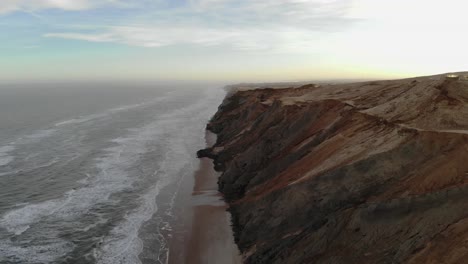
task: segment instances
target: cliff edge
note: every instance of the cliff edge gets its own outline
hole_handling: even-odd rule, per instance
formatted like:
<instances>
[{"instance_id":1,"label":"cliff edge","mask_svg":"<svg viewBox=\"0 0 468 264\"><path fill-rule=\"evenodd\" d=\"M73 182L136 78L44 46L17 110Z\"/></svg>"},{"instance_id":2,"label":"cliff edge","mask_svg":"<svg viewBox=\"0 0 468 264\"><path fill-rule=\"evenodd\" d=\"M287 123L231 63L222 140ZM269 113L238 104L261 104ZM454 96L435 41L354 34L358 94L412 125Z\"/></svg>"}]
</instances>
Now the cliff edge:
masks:
<instances>
[{"instance_id":1,"label":"cliff edge","mask_svg":"<svg viewBox=\"0 0 468 264\"><path fill-rule=\"evenodd\" d=\"M206 128L218 135L216 144L211 148L199 151L197 155L213 158L216 171L222 171L218 186L230 205L236 242L246 263L466 263L468 254L468 81L435 76L410 79L329 85L308 85L287 89L271 89L241 90L227 96Z\"/></svg>"}]
</instances>

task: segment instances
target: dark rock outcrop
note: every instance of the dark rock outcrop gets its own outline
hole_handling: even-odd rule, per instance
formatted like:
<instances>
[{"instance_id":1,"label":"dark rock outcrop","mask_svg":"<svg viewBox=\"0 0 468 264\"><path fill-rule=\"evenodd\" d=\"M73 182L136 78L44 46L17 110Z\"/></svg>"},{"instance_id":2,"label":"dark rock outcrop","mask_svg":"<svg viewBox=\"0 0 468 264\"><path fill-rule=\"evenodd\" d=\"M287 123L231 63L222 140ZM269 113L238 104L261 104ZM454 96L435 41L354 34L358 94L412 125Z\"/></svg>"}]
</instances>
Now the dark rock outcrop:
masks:
<instances>
[{"instance_id":1,"label":"dark rock outcrop","mask_svg":"<svg viewBox=\"0 0 468 264\"><path fill-rule=\"evenodd\" d=\"M226 98L206 128L219 136L213 148L199 151L197 156L213 158L216 169L223 172L219 180L219 188L230 205L236 240L246 263L465 263L468 257L468 161L468 85L462 80L447 82L438 76L411 79L335 85L309 85L292 89L262 89L238 91Z\"/></svg>"}]
</instances>

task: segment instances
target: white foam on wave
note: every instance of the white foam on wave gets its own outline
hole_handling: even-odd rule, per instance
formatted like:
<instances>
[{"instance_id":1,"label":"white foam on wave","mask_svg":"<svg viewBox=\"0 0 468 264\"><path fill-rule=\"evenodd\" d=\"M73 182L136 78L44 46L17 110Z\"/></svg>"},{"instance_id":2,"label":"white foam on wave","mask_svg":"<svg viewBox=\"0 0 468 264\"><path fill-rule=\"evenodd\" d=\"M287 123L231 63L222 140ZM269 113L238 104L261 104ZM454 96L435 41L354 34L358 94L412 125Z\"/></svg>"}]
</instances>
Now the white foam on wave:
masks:
<instances>
[{"instance_id":1,"label":"white foam on wave","mask_svg":"<svg viewBox=\"0 0 468 264\"><path fill-rule=\"evenodd\" d=\"M139 179L136 175L128 176L128 171L139 159L141 154L147 153L147 144L157 139L160 134L168 132L166 128L171 128L175 131L184 131L183 124L173 120L183 117L188 121L193 113L199 113L209 102L210 95L204 100L161 116L154 122L135 130L125 137L112 140L115 145L106 149L106 154L96 159L95 165L99 172L95 175L89 175L83 182L83 187L66 193L64 197L35 204L31 204L5 213L0 219L0 226L16 236L20 236L32 228L37 231L45 223L53 223L60 222L62 226L71 223L79 223L79 219L98 204L116 205L119 201L111 199L111 195L132 188L132 184ZM172 180L167 178L151 188L141 199L141 206L134 211L127 214L124 221L112 230L111 236L105 238L106 242L97 254L101 263L139 263L138 256L142 249L142 243L138 236L138 232L142 225L157 211L156 198L162 186ZM23 263L28 263L31 258L48 260L55 259L65 255L73 249L68 244L68 242L48 237L51 250L21 249L16 257ZM18 250L18 245L10 241L0 241L2 250L6 252ZM184 142L184 136L179 134L173 134L174 141L170 144L177 145L180 141ZM202 134L204 123L192 119L196 123L200 122L200 132ZM189 131L189 136L195 133L199 131ZM54 230L45 230L52 235ZM124 257L120 252L126 252Z\"/></svg>"},{"instance_id":2,"label":"white foam on wave","mask_svg":"<svg viewBox=\"0 0 468 264\"><path fill-rule=\"evenodd\" d=\"M202 131L211 111L206 105L216 95L207 95L205 99L196 104L191 105L185 108L179 109L163 116L163 120L160 120L143 131L149 132L159 127L171 136L166 143L166 154L158 170L154 176L158 178L158 182L145 194L141 198L140 206L134 211L127 213L125 220L118 225L111 231L111 235L104 240L102 248L96 250L95 257L100 264L140 264L139 256L143 249L143 243L138 234L144 223L151 219L158 209L156 199L160 190L174 181L178 181L176 190L171 200L170 210L171 210L176 196L184 176L190 174L195 168L194 157L190 154L201 146L194 146L196 141L200 141L202 145L204 141L197 138L197 131L192 131L193 128L199 126L202 133ZM167 250L167 241L164 240L164 236L160 234L160 230L154 230L160 239L159 244L161 250ZM158 257L154 263L164 263ZM193 146L193 151L187 148L187 146ZM198 113L198 116L194 116L193 113ZM120 142L121 138L114 141Z\"/></svg>"},{"instance_id":3,"label":"white foam on wave","mask_svg":"<svg viewBox=\"0 0 468 264\"><path fill-rule=\"evenodd\" d=\"M56 123L55 126L58 127L68 125L79 124L84 123L98 119L100 119L119 112L131 110L135 108L138 108L144 106L151 105L158 102L164 101L167 97L168 96L164 96L151 100L150 100L135 104L120 106L115 108L109 109L101 113L98 113L85 116L81 116L79 117L66 120Z\"/></svg>"},{"instance_id":4,"label":"white foam on wave","mask_svg":"<svg viewBox=\"0 0 468 264\"><path fill-rule=\"evenodd\" d=\"M0 147L0 166L4 166L9 164L10 163L14 160L14 156L9 155L9 153L16 149L15 148L13 145L8 145Z\"/></svg>"},{"instance_id":5,"label":"white foam on wave","mask_svg":"<svg viewBox=\"0 0 468 264\"><path fill-rule=\"evenodd\" d=\"M7 230L12 233L16 235L20 235L30 228L30 224L34 222L37 219L49 215L48 209L54 207L55 203L51 201L40 204L32 205L28 205L22 208L29 208L26 210L20 210L12 211L4 215L0 221L0 225Z\"/></svg>"},{"instance_id":6,"label":"white foam on wave","mask_svg":"<svg viewBox=\"0 0 468 264\"><path fill-rule=\"evenodd\" d=\"M103 242L103 247L102 247L94 252L94 256L99 264L132 264L141 263L138 257L143 248L143 243L138 236L139 230L144 223L151 219L154 214L158 209L156 202L156 198L161 190L168 182L166 181L162 181L162 175L167 175L167 165L170 159L168 151L159 168L152 176L161 179L144 194L140 199L140 206L134 211L127 213L123 222L122 222L111 231L111 236L106 237Z\"/></svg>"},{"instance_id":7,"label":"white foam on wave","mask_svg":"<svg viewBox=\"0 0 468 264\"><path fill-rule=\"evenodd\" d=\"M12 156L0 156L0 166L4 166L9 164L10 163L14 160L14 157Z\"/></svg>"},{"instance_id":8,"label":"white foam on wave","mask_svg":"<svg viewBox=\"0 0 468 264\"><path fill-rule=\"evenodd\" d=\"M15 147L11 145L8 145L0 147L0 155L4 154L5 153L13 151L15 148Z\"/></svg>"},{"instance_id":9,"label":"white foam on wave","mask_svg":"<svg viewBox=\"0 0 468 264\"><path fill-rule=\"evenodd\" d=\"M10 153L14 151L17 147L18 145L35 143L36 142L44 138L51 136L56 130L52 129L48 129L46 130L39 130L31 134L24 136L20 137L13 142L12 142L8 145L0 147L0 167L3 166L10 164L15 158L16 157L10 154ZM0 176L4 175L10 173L0 173Z\"/></svg>"},{"instance_id":10,"label":"white foam on wave","mask_svg":"<svg viewBox=\"0 0 468 264\"><path fill-rule=\"evenodd\" d=\"M33 227L40 228L41 223L51 223L59 221L63 225L77 221L98 203L111 203L110 196L115 193L131 187L134 179L128 177L125 168L135 162L137 158L133 154L129 156L123 153L125 148L133 148L131 145L132 141L130 136L126 144L124 144L106 149L107 154L100 158L96 159L96 166L100 172L96 175L91 175L84 186L75 190L69 191L63 198L51 200L36 204L27 205L21 208L10 211L3 215L0 221L0 226L15 235L19 236ZM39 253L40 258L49 259L56 259L68 253L68 250L47 250ZM27 260L38 254L35 250L24 250L19 257L22 263L28 263ZM14 250L18 246L13 243L3 245L9 250ZM61 249L71 249L60 244L59 241L54 241L59 245Z\"/></svg>"},{"instance_id":11,"label":"white foam on wave","mask_svg":"<svg viewBox=\"0 0 468 264\"><path fill-rule=\"evenodd\" d=\"M111 142L118 144L105 150L107 154L101 157L96 159L96 166L100 172L98 175L90 175L82 182L85 186L67 193L64 198L48 201L38 204L32 204L16 210L6 213L0 220L0 225L9 231L16 234L20 234L27 230L30 225L36 222L40 219L53 214L58 218L68 219L72 216L84 212L98 202L106 201L112 193L120 191L130 186L133 181L128 176L124 169L138 160L138 154L145 153L144 143L154 137L158 130L151 126L152 133L149 133L148 128L143 129L143 133L131 135L124 137L111 140Z\"/></svg>"},{"instance_id":12,"label":"white foam on wave","mask_svg":"<svg viewBox=\"0 0 468 264\"><path fill-rule=\"evenodd\" d=\"M34 134L27 135L19 139L25 140L26 142L23 141L23 142L20 141L19 143L29 143L34 142L41 139L52 136L55 131L56 133L56 130L54 129L42 129L44 130L39 130L33 133Z\"/></svg>"},{"instance_id":13,"label":"white foam on wave","mask_svg":"<svg viewBox=\"0 0 468 264\"><path fill-rule=\"evenodd\" d=\"M55 124L56 127L61 126L73 124L77 124L86 122L102 117L106 116L106 114L95 114L87 116L75 118L59 122Z\"/></svg>"},{"instance_id":14,"label":"white foam on wave","mask_svg":"<svg viewBox=\"0 0 468 264\"><path fill-rule=\"evenodd\" d=\"M86 232L92 229L93 228L98 227L100 225L104 224L108 222L108 219L105 218L99 215L98 214L99 219L91 224L82 228L79 228L80 231Z\"/></svg>"},{"instance_id":15,"label":"white foam on wave","mask_svg":"<svg viewBox=\"0 0 468 264\"><path fill-rule=\"evenodd\" d=\"M98 262L104 264L125 264L140 263L138 256L143 247L142 241L139 239L138 234L139 229L143 223L151 219L151 217L157 210L157 206L154 201L159 193L160 187L157 185L142 198L141 206L133 213L126 215L124 224L120 224L112 230L112 235L103 240L103 247L99 251L94 254Z\"/></svg>"},{"instance_id":16,"label":"white foam on wave","mask_svg":"<svg viewBox=\"0 0 468 264\"><path fill-rule=\"evenodd\" d=\"M55 131L54 129L48 129L46 130L39 130L31 134L17 138L16 140L12 142L8 145L0 147L0 167L3 166L10 164L11 162L15 160L15 156L11 155L11 151L12 152L19 146L17 145L29 144L34 143L44 138L51 136ZM11 173L0 173L0 176L5 175Z\"/></svg>"},{"instance_id":17,"label":"white foam on wave","mask_svg":"<svg viewBox=\"0 0 468 264\"><path fill-rule=\"evenodd\" d=\"M64 197L35 204L30 204L20 208L5 213L0 219L0 226L18 237L36 225L39 229L42 222L55 222L60 221L65 224L67 222L73 223L99 203L105 203L114 204L118 202L110 199L112 194L131 188L134 181L139 179L136 177L129 177L126 170L139 160L140 155L146 152L145 146L147 142L155 140L162 131L158 129L159 126L154 123L134 131L127 136L111 140L115 145L104 150L106 154L96 159L95 167L100 171L97 175L89 175L86 179L81 181L84 186L75 190L69 191ZM70 251L48 250L40 253L41 257L45 259L55 259L68 253ZM24 263L33 256L37 254L34 250L28 251L26 250L19 256ZM12 243L4 243L4 247L13 251L17 246ZM70 249L62 245L57 241L62 249Z\"/></svg>"},{"instance_id":18,"label":"white foam on wave","mask_svg":"<svg viewBox=\"0 0 468 264\"><path fill-rule=\"evenodd\" d=\"M29 229L31 224L35 223L40 219L54 214L69 203L75 190L70 190L72 191L67 192L66 197L64 201L58 200L52 200L37 204L28 204L23 207L19 209L8 212L0 219L0 226L1 226L10 232L16 235L20 235Z\"/></svg>"},{"instance_id":19,"label":"white foam on wave","mask_svg":"<svg viewBox=\"0 0 468 264\"><path fill-rule=\"evenodd\" d=\"M73 244L64 240L57 239L57 241L51 242L45 241L43 245L23 245L13 246L8 242L4 241L0 241L0 263L52 263L56 258L56 256L61 254L61 252L69 252L73 250L74 246ZM16 262L11 262L12 258ZM48 254L43 254L44 252L48 252Z\"/></svg>"},{"instance_id":20,"label":"white foam on wave","mask_svg":"<svg viewBox=\"0 0 468 264\"><path fill-rule=\"evenodd\" d=\"M136 108L151 105L163 101L167 99L169 95L172 95L172 91L164 96L159 97L154 99L135 104L121 106L107 110L101 113L93 114L59 122L54 125L55 128L44 129L38 130L32 133L27 135L21 136L9 145L0 147L0 167L10 164L16 157L6 154L17 148L16 145L23 145L36 143L46 138L53 136L58 131L57 127L61 127L67 125L84 123L109 116L116 113L129 110ZM12 173L8 173L2 172L0 176L11 174Z\"/></svg>"},{"instance_id":21,"label":"white foam on wave","mask_svg":"<svg viewBox=\"0 0 468 264\"><path fill-rule=\"evenodd\" d=\"M14 173L16 173L14 171L10 171L8 172L0 173L0 177L13 174Z\"/></svg>"},{"instance_id":22,"label":"white foam on wave","mask_svg":"<svg viewBox=\"0 0 468 264\"><path fill-rule=\"evenodd\" d=\"M21 167L20 169L16 169L0 173L0 176L10 175L14 175L18 173L28 173L34 170L49 167L60 162L60 159L58 157L54 157L49 161L27 168ZM28 157L27 157L23 159L23 161L27 161L28 159ZM72 157L72 159L64 161L64 163L66 163L73 159ZM14 160L14 158L11 159Z\"/></svg>"}]
</instances>

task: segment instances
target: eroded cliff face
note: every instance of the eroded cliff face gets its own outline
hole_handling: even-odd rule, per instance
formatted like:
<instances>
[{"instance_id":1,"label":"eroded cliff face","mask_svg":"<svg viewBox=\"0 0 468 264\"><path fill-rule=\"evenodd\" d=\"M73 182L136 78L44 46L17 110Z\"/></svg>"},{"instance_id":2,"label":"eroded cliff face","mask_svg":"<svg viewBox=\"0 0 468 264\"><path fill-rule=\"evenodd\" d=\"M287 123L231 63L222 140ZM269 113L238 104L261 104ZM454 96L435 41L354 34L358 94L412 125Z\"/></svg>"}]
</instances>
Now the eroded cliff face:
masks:
<instances>
[{"instance_id":1,"label":"eroded cliff face","mask_svg":"<svg viewBox=\"0 0 468 264\"><path fill-rule=\"evenodd\" d=\"M236 240L246 263L467 263L468 256L468 83L433 76L413 79L334 85L309 85L292 89L264 89L239 91L226 98L207 127L219 136L214 148L200 151L199 155L213 158L216 169L223 172L219 180L219 188L230 204Z\"/></svg>"}]
</instances>

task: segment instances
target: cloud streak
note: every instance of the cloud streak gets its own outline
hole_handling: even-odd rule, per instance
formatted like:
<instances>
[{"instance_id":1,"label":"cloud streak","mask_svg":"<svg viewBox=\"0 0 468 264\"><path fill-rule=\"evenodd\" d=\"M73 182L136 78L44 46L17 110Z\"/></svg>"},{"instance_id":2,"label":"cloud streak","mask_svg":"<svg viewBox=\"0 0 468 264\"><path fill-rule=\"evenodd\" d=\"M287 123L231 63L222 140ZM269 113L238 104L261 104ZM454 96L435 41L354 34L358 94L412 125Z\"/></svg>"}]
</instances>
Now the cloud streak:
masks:
<instances>
[{"instance_id":1,"label":"cloud streak","mask_svg":"<svg viewBox=\"0 0 468 264\"><path fill-rule=\"evenodd\" d=\"M95 42L113 42L127 45L153 48L181 44L197 45L206 47L223 45L238 50L301 51L319 45L317 39L321 33L341 31L351 26L357 20L347 16L347 12L350 8L351 0L338 1L334 0L289 0L277 1L255 0L191 0L185 4L169 9L161 8L162 2L148 6L140 5L152 15L146 15L144 20L129 21L128 24L137 24L131 26L121 25L101 27L90 31L71 32L50 32L42 36L50 38L59 38Z\"/></svg>"},{"instance_id":2,"label":"cloud streak","mask_svg":"<svg viewBox=\"0 0 468 264\"><path fill-rule=\"evenodd\" d=\"M0 3L0 14L4 14L17 11L37 11L47 9L57 9L69 11L74 11L85 10L94 8L108 4L117 4L120 2L116 0L2 0Z\"/></svg>"},{"instance_id":3,"label":"cloud streak","mask_svg":"<svg viewBox=\"0 0 468 264\"><path fill-rule=\"evenodd\" d=\"M217 29L201 27L185 27L173 27L169 29L162 27L112 27L106 30L106 33L49 33L44 35L44 37L87 41L92 42L115 42L133 46L137 46L151 48L167 46L179 44L189 44L207 47L224 45L239 50L250 50L259 51L264 50L275 51L304 51L297 49L301 44L306 46L313 43L313 38L312 33L286 27L267 30L261 29Z\"/></svg>"}]
</instances>

